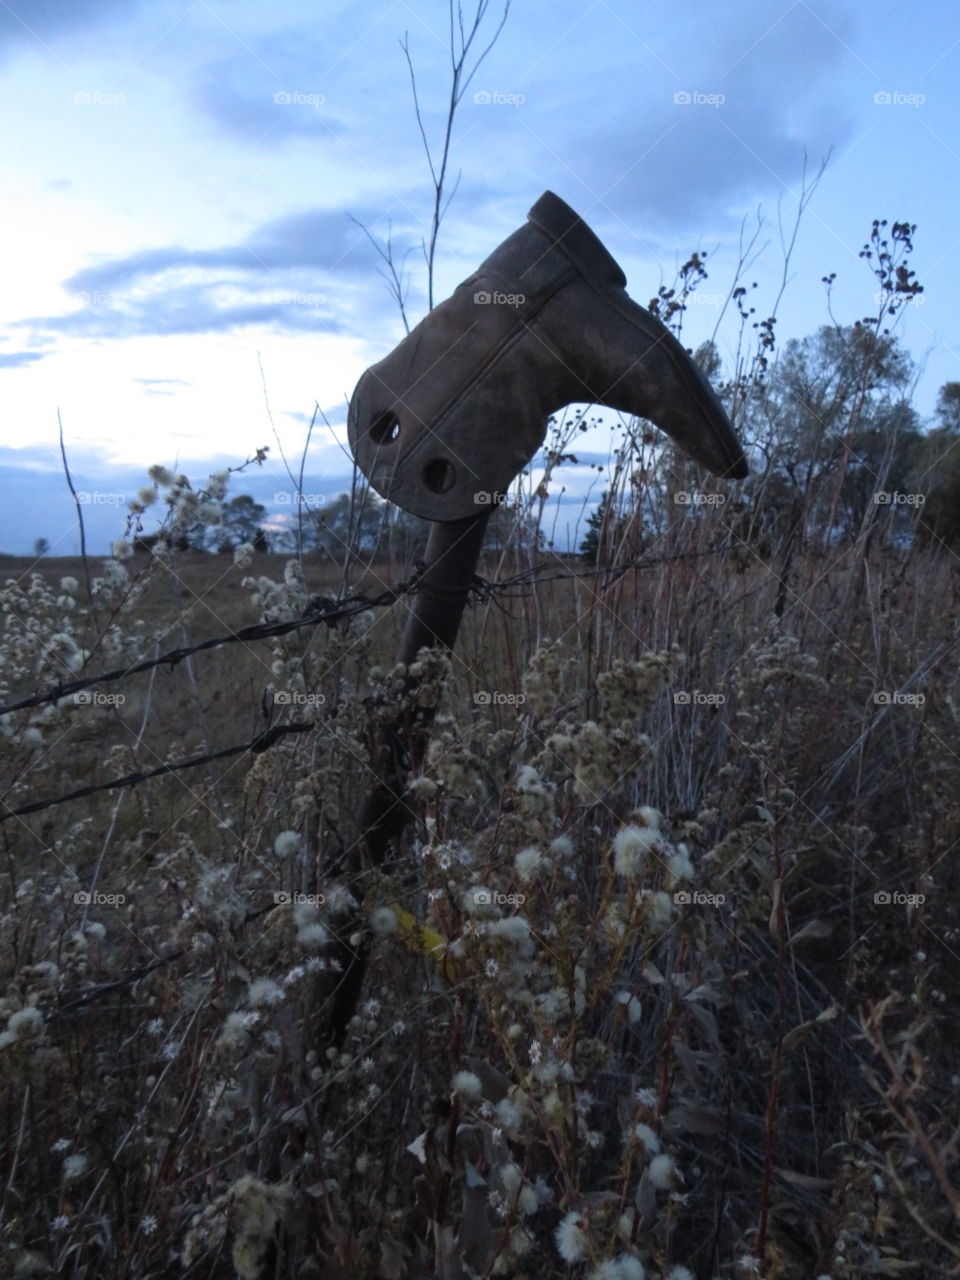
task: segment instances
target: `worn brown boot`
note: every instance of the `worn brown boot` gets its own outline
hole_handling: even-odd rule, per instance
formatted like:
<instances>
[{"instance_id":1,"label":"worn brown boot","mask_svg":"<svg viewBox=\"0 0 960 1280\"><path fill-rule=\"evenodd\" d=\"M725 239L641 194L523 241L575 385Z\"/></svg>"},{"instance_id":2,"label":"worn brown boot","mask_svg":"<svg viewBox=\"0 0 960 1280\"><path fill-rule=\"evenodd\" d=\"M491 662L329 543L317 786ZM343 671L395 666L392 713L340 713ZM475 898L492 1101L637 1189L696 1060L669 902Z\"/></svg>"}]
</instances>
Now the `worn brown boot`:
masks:
<instances>
[{"instance_id":1,"label":"worn brown boot","mask_svg":"<svg viewBox=\"0 0 960 1280\"><path fill-rule=\"evenodd\" d=\"M543 442L549 415L574 401L596 404L648 419L665 431L690 457L721 477L741 479L749 472L743 451L712 388L686 351L664 325L626 295L624 273L591 230L565 202L549 191L536 202L525 225L508 237L446 301L436 306L390 355L363 373L349 405L349 444L362 471L379 494L424 519L446 521L465 517L498 500Z\"/></svg>"}]
</instances>

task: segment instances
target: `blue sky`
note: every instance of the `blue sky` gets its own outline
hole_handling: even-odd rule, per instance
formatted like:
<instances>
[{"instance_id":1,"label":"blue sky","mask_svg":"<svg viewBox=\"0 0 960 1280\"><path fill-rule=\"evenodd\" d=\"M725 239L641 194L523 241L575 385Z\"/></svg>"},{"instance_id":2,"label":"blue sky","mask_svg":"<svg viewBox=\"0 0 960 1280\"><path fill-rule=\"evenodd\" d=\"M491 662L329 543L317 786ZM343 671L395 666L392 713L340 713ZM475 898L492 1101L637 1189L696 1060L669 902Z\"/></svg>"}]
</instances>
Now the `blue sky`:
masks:
<instances>
[{"instance_id":1,"label":"blue sky","mask_svg":"<svg viewBox=\"0 0 960 1280\"><path fill-rule=\"evenodd\" d=\"M92 548L103 552L123 525L119 495L134 495L151 463L175 466L196 480L269 444L271 462L233 485L282 513L273 495L289 487L280 447L297 470L315 402L328 416L307 453L305 490L333 495L349 485L345 407L360 373L394 346L404 332L362 224L406 256L411 320L427 310L421 243L429 222L431 190L400 40L407 35L428 136L439 143L450 74L445 0L370 0L314 6L249 0L23 0L0 6L0 179L6 233L0 245L0 550L24 555L42 535L57 554L76 554L79 536L58 459L58 410L77 486L105 496L87 512ZM926 291L904 318L903 339L922 368L915 404L929 415L940 384L960 379L957 89L960 11L951 0L860 4L835 0L558 1L542 6L519 0L464 98L454 126L453 172L462 174L439 241L436 298L443 298L518 224L545 188L555 190L587 220L626 270L630 295L644 305L695 247L707 251L710 276L686 317L689 346L711 335L735 266L743 221L763 212L765 249L749 270L759 316L771 305L782 271L777 217L792 222L803 172L832 152L831 163L804 217L778 326L781 338L808 334L828 319L821 277L835 271L834 314L845 323L870 313L876 285L858 256L874 217L918 223L913 264ZM597 475L584 466L568 469L559 541ZM599 433L581 444L602 460L608 439ZM729 356L736 331L724 325L717 341ZM491 6L483 29L492 36L501 10Z\"/></svg>"}]
</instances>

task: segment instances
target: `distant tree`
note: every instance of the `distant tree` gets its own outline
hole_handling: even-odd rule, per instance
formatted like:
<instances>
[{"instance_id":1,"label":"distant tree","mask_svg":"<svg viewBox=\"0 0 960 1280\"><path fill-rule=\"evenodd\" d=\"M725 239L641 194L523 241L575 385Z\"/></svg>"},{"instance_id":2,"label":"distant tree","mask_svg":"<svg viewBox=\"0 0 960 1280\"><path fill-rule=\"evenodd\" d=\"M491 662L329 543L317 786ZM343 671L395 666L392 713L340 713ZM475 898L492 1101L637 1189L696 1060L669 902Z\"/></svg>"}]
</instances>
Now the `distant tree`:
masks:
<instances>
[{"instance_id":1,"label":"distant tree","mask_svg":"<svg viewBox=\"0 0 960 1280\"><path fill-rule=\"evenodd\" d=\"M746 495L769 509L754 522L772 536L775 544L800 546L809 536L828 540L857 534L860 520L873 509L874 492L894 488L902 477L919 426L905 399L913 371L912 361L896 337L859 323L848 326L823 325L815 334L788 342L762 393L747 404L742 428L767 463L746 484Z\"/></svg>"},{"instance_id":2,"label":"distant tree","mask_svg":"<svg viewBox=\"0 0 960 1280\"><path fill-rule=\"evenodd\" d=\"M217 540L217 549L221 552L231 551L245 542L257 546L258 534L261 540L261 548L265 550L266 540L261 526L267 515L266 507L256 501L249 495L243 494L235 497L224 505L221 525Z\"/></svg>"},{"instance_id":3,"label":"distant tree","mask_svg":"<svg viewBox=\"0 0 960 1280\"><path fill-rule=\"evenodd\" d=\"M940 389L935 414L938 425L923 438L912 477L912 489L923 498L917 532L921 541L942 544L952 549L960 547L960 383L948 382Z\"/></svg>"},{"instance_id":4,"label":"distant tree","mask_svg":"<svg viewBox=\"0 0 960 1280\"><path fill-rule=\"evenodd\" d=\"M140 534L135 536L133 540L134 551L152 553L157 545L161 541L174 550L181 552L197 548L188 531L175 534L157 532L150 534Z\"/></svg>"},{"instance_id":5,"label":"distant tree","mask_svg":"<svg viewBox=\"0 0 960 1280\"><path fill-rule=\"evenodd\" d=\"M938 425L940 429L960 436L960 382L948 382L941 387L935 412L938 419Z\"/></svg>"},{"instance_id":6,"label":"distant tree","mask_svg":"<svg viewBox=\"0 0 960 1280\"><path fill-rule=\"evenodd\" d=\"M840 532L847 538L856 538L869 516L884 517L884 537L896 539L913 527L916 507L900 500L916 486L913 477L923 439L918 415L905 399L876 403L869 413L865 429L851 434L835 517Z\"/></svg>"},{"instance_id":7,"label":"distant tree","mask_svg":"<svg viewBox=\"0 0 960 1280\"><path fill-rule=\"evenodd\" d=\"M599 555L604 527L610 517L609 492L604 491L597 506L586 519L587 529L579 548L580 554L592 563L596 563Z\"/></svg>"},{"instance_id":8,"label":"distant tree","mask_svg":"<svg viewBox=\"0 0 960 1280\"><path fill-rule=\"evenodd\" d=\"M42 558L49 552L50 546L48 539L40 537L35 540L34 547L34 556L37 558Z\"/></svg>"},{"instance_id":9,"label":"distant tree","mask_svg":"<svg viewBox=\"0 0 960 1280\"><path fill-rule=\"evenodd\" d=\"M503 503L496 506L491 514L483 544L485 549L500 551L508 549L519 550L538 550L544 546L544 536L534 517L523 511L521 507L508 503Z\"/></svg>"},{"instance_id":10,"label":"distant tree","mask_svg":"<svg viewBox=\"0 0 960 1280\"><path fill-rule=\"evenodd\" d=\"M350 552L372 555L378 550L389 523L388 504L369 488L363 487L353 498L345 493L312 514L311 540L315 548L326 552L337 560L343 561Z\"/></svg>"}]
</instances>

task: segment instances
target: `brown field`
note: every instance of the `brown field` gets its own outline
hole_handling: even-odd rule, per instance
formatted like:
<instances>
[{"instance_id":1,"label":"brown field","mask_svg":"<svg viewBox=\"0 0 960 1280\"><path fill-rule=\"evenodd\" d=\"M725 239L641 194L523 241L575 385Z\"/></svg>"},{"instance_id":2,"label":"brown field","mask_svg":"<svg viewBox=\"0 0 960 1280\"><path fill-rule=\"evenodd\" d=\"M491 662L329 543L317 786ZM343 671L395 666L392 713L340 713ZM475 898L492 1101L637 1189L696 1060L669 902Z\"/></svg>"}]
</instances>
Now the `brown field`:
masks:
<instances>
[{"instance_id":1,"label":"brown field","mask_svg":"<svg viewBox=\"0 0 960 1280\"><path fill-rule=\"evenodd\" d=\"M404 602L353 621L224 647L96 689L127 700L11 713L3 750L4 803L10 807L252 741L268 724L306 717L315 727L254 756L248 752L6 821L0 899L3 1247L24 1276L639 1276L683 1276L853 1277L946 1273L958 1255L956 1032L960 802L957 613L960 566L948 553L838 550L775 565L748 550L715 555L707 530L662 546L648 566L585 576L582 560L540 554L541 585L506 590L468 610L415 800L416 820L384 867L353 861L376 721L400 704L388 678L405 614ZM296 591L254 604L244 576L283 582L286 557L260 556L244 571L224 558L194 555L146 576L147 557L127 561L128 583L86 616L83 564L61 558L36 565L51 593L8 600L4 702L51 685L44 643L66 626L93 652L78 674L95 674L258 622L263 607L298 616ZM359 1005L340 1046L329 1040L346 955L367 947L370 955ZM376 594L410 570L390 563L351 568L347 593ZM339 594L339 572L305 558L305 596ZM531 567L527 552L485 559L482 576L503 582ZM4 557L0 577L28 588L32 562ZM301 710L273 698L287 682L315 699ZM274 905L279 889L322 896L315 905ZM79 580L73 612L56 603L63 576ZM404 910L433 933L406 929Z\"/></svg>"}]
</instances>

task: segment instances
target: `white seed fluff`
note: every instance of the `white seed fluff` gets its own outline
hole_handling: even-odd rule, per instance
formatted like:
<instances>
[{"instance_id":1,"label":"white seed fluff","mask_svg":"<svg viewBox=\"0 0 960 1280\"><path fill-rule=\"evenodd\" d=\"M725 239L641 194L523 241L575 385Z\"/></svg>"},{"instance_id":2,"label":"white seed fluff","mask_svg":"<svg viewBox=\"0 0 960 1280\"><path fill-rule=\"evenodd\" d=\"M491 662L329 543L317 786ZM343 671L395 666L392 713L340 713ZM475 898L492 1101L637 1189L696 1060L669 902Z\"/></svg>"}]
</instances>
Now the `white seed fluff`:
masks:
<instances>
[{"instance_id":1,"label":"white seed fluff","mask_svg":"<svg viewBox=\"0 0 960 1280\"><path fill-rule=\"evenodd\" d=\"M388 907L379 907L372 912L370 921L372 930L379 936L388 936L396 933L398 926L398 920L394 911Z\"/></svg>"},{"instance_id":2,"label":"white seed fluff","mask_svg":"<svg viewBox=\"0 0 960 1280\"><path fill-rule=\"evenodd\" d=\"M645 1280L645 1269L642 1263L637 1259L631 1255L621 1254L618 1260L620 1268L620 1274L621 1280Z\"/></svg>"},{"instance_id":3,"label":"white seed fluff","mask_svg":"<svg viewBox=\"0 0 960 1280\"><path fill-rule=\"evenodd\" d=\"M660 1141L655 1132L646 1124L641 1123L634 1126L630 1136L634 1137L640 1141L646 1149L649 1154L654 1155L659 1153L660 1149Z\"/></svg>"},{"instance_id":4,"label":"white seed fluff","mask_svg":"<svg viewBox=\"0 0 960 1280\"><path fill-rule=\"evenodd\" d=\"M536 872L548 865L541 850L534 844L519 851L514 860L514 865L520 879L526 883Z\"/></svg>"},{"instance_id":5,"label":"white seed fluff","mask_svg":"<svg viewBox=\"0 0 960 1280\"><path fill-rule=\"evenodd\" d=\"M459 1071L453 1078L452 1082L454 1091L467 1099L476 1099L480 1098L482 1091L481 1081L474 1073L467 1071Z\"/></svg>"},{"instance_id":6,"label":"white seed fluff","mask_svg":"<svg viewBox=\"0 0 960 1280\"><path fill-rule=\"evenodd\" d=\"M641 873L649 850L656 843L658 836L657 832L651 828L628 825L619 830L613 841L614 867L617 874L627 877L636 877Z\"/></svg>"},{"instance_id":7,"label":"white seed fluff","mask_svg":"<svg viewBox=\"0 0 960 1280\"><path fill-rule=\"evenodd\" d=\"M675 1165L673 1158L667 1154L663 1153L653 1156L648 1170L650 1179L654 1186L660 1189L667 1189L671 1186Z\"/></svg>"},{"instance_id":8,"label":"white seed fluff","mask_svg":"<svg viewBox=\"0 0 960 1280\"><path fill-rule=\"evenodd\" d=\"M570 1264L583 1260L586 1255L586 1238L581 1228L582 1215L575 1211L567 1214L555 1230L555 1239L558 1251L563 1259Z\"/></svg>"}]
</instances>

